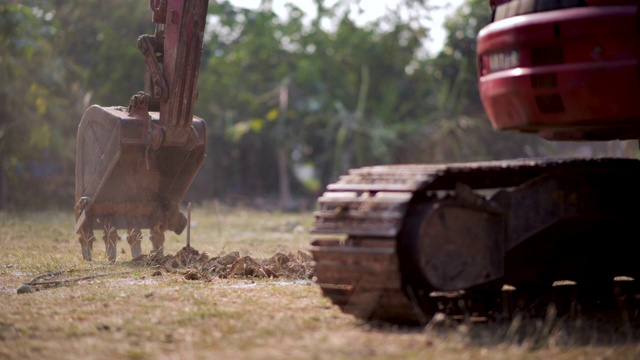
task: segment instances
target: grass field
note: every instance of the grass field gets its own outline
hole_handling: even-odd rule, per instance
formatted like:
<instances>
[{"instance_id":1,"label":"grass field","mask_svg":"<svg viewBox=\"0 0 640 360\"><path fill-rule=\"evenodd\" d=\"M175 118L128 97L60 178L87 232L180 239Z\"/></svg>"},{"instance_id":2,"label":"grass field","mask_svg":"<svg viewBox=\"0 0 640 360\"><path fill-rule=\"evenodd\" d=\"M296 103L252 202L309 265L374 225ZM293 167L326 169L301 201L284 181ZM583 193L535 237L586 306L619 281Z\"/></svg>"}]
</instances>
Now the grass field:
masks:
<instances>
[{"instance_id":1,"label":"grass field","mask_svg":"<svg viewBox=\"0 0 640 360\"><path fill-rule=\"evenodd\" d=\"M542 359L603 359L640 358L640 346L634 339L606 329L592 329L586 324L548 324L538 320L518 330L525 335L513 338L513 324L495 325L460 324L447 322L425 329L412 329L366 324L342 313L327 300L311 280L283 277L275 279L234 276L223 278L212 276L189 277L187 269L171 269L146 262L132 262L126 240L118 243L118 258L115 264L107 264L102 241L95 242L93 262L83 262L78 243L73 233L74 221L72 212L42 212L38 213L0 213L0 359L209 359L213 358L260 359L408 358L413 359ZM191 242L194 248L213 257L235 251L255 259L272 257L275 253L306 251L311 238L308 232L313 220L311 214L281 214L229 208L215 203L193 208ZM47 287L37 285L32 293L17 294L20 285L42 274L57 274L43 279L68 280L95 276L90 279ZM165 253L175 254L184 246L185 236L167 235ZM150 252L150 242L144 239L143 252Z\"/></svg>"}]
</instances>

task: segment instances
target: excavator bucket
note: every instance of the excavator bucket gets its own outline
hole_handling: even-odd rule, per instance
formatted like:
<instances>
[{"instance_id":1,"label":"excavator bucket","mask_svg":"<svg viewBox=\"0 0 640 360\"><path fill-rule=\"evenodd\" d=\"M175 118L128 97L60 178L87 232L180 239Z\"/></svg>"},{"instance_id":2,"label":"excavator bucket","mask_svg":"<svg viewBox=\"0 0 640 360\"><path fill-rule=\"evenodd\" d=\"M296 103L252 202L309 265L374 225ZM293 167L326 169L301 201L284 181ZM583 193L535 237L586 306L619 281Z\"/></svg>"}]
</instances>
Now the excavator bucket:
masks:
<instances>
[{"instance_id":1,"label":"excavator bucket","mask_svg":"<svg viewBox=\"0 0 640 360\"><path fill-rule=\"evenodd\" d=\"M77 210L78 226L76 230L88 234L93 230L102 230L114 234L117 229L152 229L158 231L170 230L180 234L186 226L186 218L179 210L179 204L200 168L205 158L205 124L201 119L195 118L193 123L199 134L196 146L190 150L177 147L162 147L155 151L148 150L144 143L144 137L142 121L130 116L124 108L92 106L85 113L81 121L78 132L76 172L76 199L80 205ZM157 118L157 113L151 115Z\"/></svg>"},{"instance_id":2,"label":"excavator bucket","mask_svg":"<svg viewBox=\"0 0 640 360\"><path fill-rule=\"evenodd\" d=\"M119 238L117 229L126 229L133 258L141 255L141 230L149 229L154 252L162 256L164 231L170 230L180 234L187 225L187 219L179 210L180 203L205 159L206 126L203 120L193 115L193 105L197 96L197 79L208 0L150 0L154 20L157 24L155 35L143 35L138 40L138 46L145 58L145 92L140 92L133 96L128 107L104 107L93 105L87 109L79 124L77 139L76 182L75 200L76 228L84 259L91 260L94 230L102 231L108 259L114 262L116 257L116 242Z\"/></svg>"}]
</instances>

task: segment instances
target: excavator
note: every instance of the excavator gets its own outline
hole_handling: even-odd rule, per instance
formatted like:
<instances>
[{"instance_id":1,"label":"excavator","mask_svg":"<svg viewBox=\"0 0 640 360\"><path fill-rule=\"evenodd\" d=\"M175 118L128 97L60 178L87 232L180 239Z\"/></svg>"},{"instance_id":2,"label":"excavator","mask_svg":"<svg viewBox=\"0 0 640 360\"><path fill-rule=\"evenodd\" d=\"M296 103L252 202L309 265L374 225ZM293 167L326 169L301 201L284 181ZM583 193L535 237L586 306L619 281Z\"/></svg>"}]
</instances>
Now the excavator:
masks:
<instances>
[{"instance_id":1,"label":"excavator","mask_svg":"<svg viewBox=\"0 0 640 360\"><path fill-rule=\"evenodd\" d=\"M145 72L145 89L132 96L128 107L105 107L93 105L86 110L79 124L77 136L75 205L76 231L84 260L92 260L93 243L95 239L94 230L102 231L108 260L116 261L118 229L126 229L133 259L142 255L141 245L142 229L149 229L154 255L163 256L164 232L170 230L180 234L187 225L187 218L180 210L180 203L205 159L206 127L204 120L193 115L194 104L197 98L197 84L208 4L208 0L149 0L153 21L156 25L154 35L141 35L136 43L144 58Z\"/></svg>"},{"instance_id":2,"label":"excavator","mask_svg":"<svg viewBox=\"0 0 640 360\"><path fill-rule=\"evenodd\" d=\"M640 160L617 158L525 158L510 160L463 163L373 166L353 169L328 186L319 200L312 232L318 235L311 245L316 281L324 295L345 312L365 321L382 321L397 324L425 324L438 312L455 317L486 319L510 317L519 310L542 315L552 304L567 317L630 308L629 317L637 323L640 294L640 243L635 222L640 214ZM552 141L599 141L640 139L640 4L635 0L491 0L492 19L477 35L478 84L482 102L494 129L532 133Z\"/></svg>"}]
</instances>

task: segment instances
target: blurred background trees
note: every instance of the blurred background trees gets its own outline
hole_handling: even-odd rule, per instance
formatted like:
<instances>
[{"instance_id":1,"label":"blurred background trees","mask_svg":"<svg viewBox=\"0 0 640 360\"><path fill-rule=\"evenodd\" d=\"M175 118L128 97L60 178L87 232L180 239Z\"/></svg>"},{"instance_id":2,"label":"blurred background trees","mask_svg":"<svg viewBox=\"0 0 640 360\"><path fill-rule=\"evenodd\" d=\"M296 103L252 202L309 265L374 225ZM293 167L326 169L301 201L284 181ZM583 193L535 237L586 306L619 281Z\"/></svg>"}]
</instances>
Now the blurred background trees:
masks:
<instances>
[{"instance_id":1,"label":"blurred background trees","mask_svg":"<svg viewBox=\"0 0 640 360\"><path fill-rule=\"evenodd\" d=\"M447 38L443 50L431 57L424 47L430 30L421 19L430 14L432 2L423 0L402 0L399 9L363 26L353 21L359 1L339 1L331 7L318 0L314 19L294 5L288 5L286 18L279 18L272 10L270 0L264 0L258 9L239 8L224 0L211 3L201 66L196 114L205 119L208 126L207 160L186 199L222 199L229 202L257 203L286 208L300 208L299 199L313 200L327 184L352 167L376 164L481 160L549 154L550 146L533 136L494 132L486 119L478 96L475 61L475 35L490 19L488 0L468 0L446 23ZM76 128L85 108L92 104L109 106L126 105L131 95L142 89L143 59L135 45L138 35L154 32L147 1L53 0L7 1L0 6L0 209L51 206L72 207L73 199Z\"/></svg>"}]
</instances>

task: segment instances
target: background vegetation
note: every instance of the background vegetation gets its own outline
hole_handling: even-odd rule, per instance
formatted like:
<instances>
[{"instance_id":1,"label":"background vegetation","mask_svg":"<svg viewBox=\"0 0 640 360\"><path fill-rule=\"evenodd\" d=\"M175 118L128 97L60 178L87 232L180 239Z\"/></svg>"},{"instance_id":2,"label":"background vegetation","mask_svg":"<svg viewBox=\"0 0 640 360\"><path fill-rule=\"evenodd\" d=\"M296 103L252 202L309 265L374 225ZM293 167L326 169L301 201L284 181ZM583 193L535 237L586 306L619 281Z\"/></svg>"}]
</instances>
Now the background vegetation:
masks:
<instances>
[{"instance_id":1,"label":"background vegetation","mask_svg":"<svg viewBox=\"0 0 640 360\"><path fill-rule=\"evenodd\" d=\"M326 185L350 168L373 164L470 160L528 156L549 153L537 138L495 133L487 123L476 89L475 35L489 20L488 0L468 0L446 23L447 37L444 49L432 57L423 48L430 31L420 20L429 16L434 0L402 0L400 8L412 16L401 16L400 9L366 25L358 25L351 19L357 0L341 1L330 7L316 0L317 15L310 20L299 7L289 4L287 20L273 14L269 0L264 0L260 8L252 10L234 7L227 1L212 2L199 82L199 96L196 113L208 122L208 158L188 197L192 199L218 198L229 202L276 203L279 194L280 205L298 208L305 205L291 199L314 199ZM135 45L138 35L153 32L147 1L51 0L7 1L0 4L0 208L72 206L73 198L76 129L83 112L91 104L110 106L127 104L131 95L142 89L143 59Z\"/></svg>"}]
</instances>

